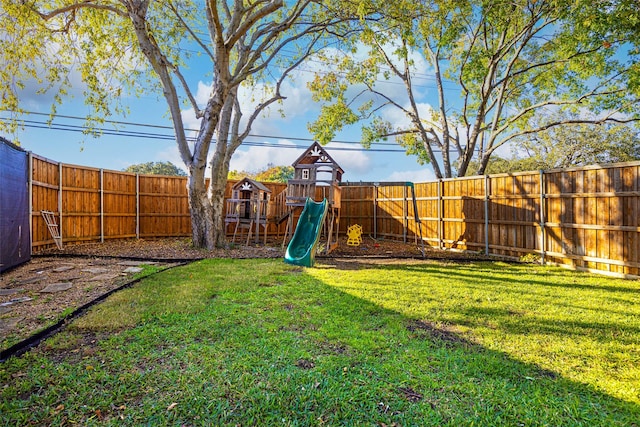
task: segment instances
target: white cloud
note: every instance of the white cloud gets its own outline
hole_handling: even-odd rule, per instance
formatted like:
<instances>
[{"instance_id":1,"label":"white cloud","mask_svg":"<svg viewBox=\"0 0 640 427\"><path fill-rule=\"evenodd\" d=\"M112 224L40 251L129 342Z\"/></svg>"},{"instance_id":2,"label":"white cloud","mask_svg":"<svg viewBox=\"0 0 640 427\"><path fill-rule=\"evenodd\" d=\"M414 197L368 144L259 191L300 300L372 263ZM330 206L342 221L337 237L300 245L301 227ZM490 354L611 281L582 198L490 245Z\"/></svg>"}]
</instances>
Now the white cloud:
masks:
<instances>
[{"instance_id":1,"label":"white cloud","mask_svg":"<svg viewBox=\"0 0 640 427\"><path fill-rule=\"evenodd\" d=\"M195 113L193 109L186 110L181 110L182 118L185 129L199 129L200 125L200 119L195 117Z\"/></svg>"},{"instance_id":2,"label":"white cloud","mask_svg":"<svg viewBox=\"0 0 640 427\"><path fill-rule=\"evenodd\" d=\"M283 165L290 165L302 154L303 150L292 148L291 147L296 146L291 141L282 140L278 141L279 147L272 146L270 147L261 147L257 146L241 147L236 151L231 160L230 165L231 170L254 172L264 169L270 164L278 166Z\"/></svg>"},{"instance_id":3,"label":"white cloud","mask_svg":"<svg viewBox=\"0 0 640 427\"><path fill-rule=\"evenodd\" d=\"M413 126L408 116L400 109L393 107L387 107L382 113L382 118L389 121L394 126L398 128L407 128ZM416 104L420 117L424 120L431 120L432 116L434 112L434 108L428 103L418 103ZM409 105L404 106L409 109Z\"/></svg>"},{"instance_id":4,"label":"white cloud","mask_svg":"<svg viewBox=\"0 0 640 427\"><path fill-rule=\"evenodd\" d=\"M206 105L207 102L211 96L212 90L212 83L205 83L199 80L197 87L195 98L197 103L201 108Z\"/></svg>"},{"instance_id":5,"label":"white cloud","mask_svg":"<svg viewBox=\"0 0 640 427\"><path fill-rule=\"evenodd\" d=\"M257 117L252 126L251 134L268 135L278 134L278 125L290 123L298 119L311 111L320 109L317 105L311 101L311 94L307 86L308 81L312 78L312 74L304 72L294 72L281 86L281 93L285 99L270 105ZM259 103L271 96L271 86L259 83L251 87L241 86L238 92L238 96L243 114L241 129L246 125L246 121L253 112ZM199 81L195 97L199 106L204 107L212 93L212 84ZM200 120L195 118L193 110L183 110L183 118L186 127L198 129Z\"/></svg>"},{"instance_id":6,"label":"white cloud","mask_svg":"<svg viewBox=\"0 0 640 427\"><path fill-rule=\"evenodd\" d=\"M327 145L325 148L329 154L342 168L345 172L345 179L348 179L349 174L359 175L360 174L364 174L370 171L372 167L372 162L369 154L364 151L356 151L332 150L332 148L348 147L353 149L359 147L352 144L347 145L345 144L332 143Z\"/></svg>"},{"instance_id":7,"label":"white cloud","mask_svg":"<svg viewBox=\"0 0 640 427\"><path fill-rule=\"evenodd\" d=\"M186 168L180 156L177 145L173 143L173 145L163 150L157 152L155 156L155 160L151 160L153 161L160 162L164 162L169 161L186 172Z\"/></svg>"},{"instance_id":8,"label":"white cloud","mask_svg":"<svg viewBox=\"0 0 640 427\"><path fill-rule=\"evenodd\" d=\"M397 171L392 173L386 178L379 180L381 181L404 182L406 181L411 182L428 182L436 180L435 176L432 170L427 167L423 169L418 170L402 171Z\"/></svg>"},{"instance_id":9,"label":"white cloud","mask_svg":"<svg viewBox=\"0 0 640 427\"><path fill-rule=\"evenodd\" d=\"M291 165L302 153L302 149L288 148L295 146L291 141L282 140L278 141L279 147L241 146L234 154L230 163L230 170L254 172L264 169L270 164L277 165ZM154 161L169 161L186 171L176 144L164 150L157 152L156 157ZM209 159L215 151L215 146L211 146Z\"/></svg>"}]
</instances>

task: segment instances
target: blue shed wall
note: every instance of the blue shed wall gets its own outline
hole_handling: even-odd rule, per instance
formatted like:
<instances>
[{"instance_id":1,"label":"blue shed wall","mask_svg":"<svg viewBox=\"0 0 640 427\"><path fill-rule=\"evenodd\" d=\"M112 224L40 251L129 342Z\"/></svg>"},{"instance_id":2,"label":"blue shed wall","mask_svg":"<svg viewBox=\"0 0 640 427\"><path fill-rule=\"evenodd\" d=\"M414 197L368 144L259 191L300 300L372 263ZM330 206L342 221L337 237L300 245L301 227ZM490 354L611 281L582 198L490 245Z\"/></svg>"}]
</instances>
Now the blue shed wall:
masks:
<instances>
[{"instance_id":1,"label":"blue shed wall","mask_svg":"<svg viewBox=\"0 0 640 427\"><path fill-rule=\"evenodd\" d=\"M30 260L31 256L28 178L28 153L11 144L0 137L0 272Z\"/></svg>"}]
</instances>

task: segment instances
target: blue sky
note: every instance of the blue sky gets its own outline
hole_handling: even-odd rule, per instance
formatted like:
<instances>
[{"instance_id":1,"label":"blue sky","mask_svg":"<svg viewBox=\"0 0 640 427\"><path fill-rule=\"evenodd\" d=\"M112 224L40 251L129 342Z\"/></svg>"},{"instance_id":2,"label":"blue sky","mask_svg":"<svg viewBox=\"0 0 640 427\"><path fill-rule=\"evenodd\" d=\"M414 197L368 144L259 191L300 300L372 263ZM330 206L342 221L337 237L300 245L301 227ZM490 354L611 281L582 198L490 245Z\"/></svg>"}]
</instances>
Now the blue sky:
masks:
<instances>
[{"instance_id":1,"label":"blue sky","mask_svg":"<svg viewBox=\"0 0 640 427\"><path fill-rule=\"evenodd\" d=\"M24 149L55 161L114 170L121 170L132 164L163 161L170 161L183 168L175 143L168 139L130 137L116 131L149 133L171 137L171 129L144 127L107 123L103 127L113 134L94 138L78 132L55 129L82 126L83 121L62 116L83 117L88 111L82 100L82 83L78 80L76 87L58 110L51 129L39 123L46 121L51 106L51 96L38 94L35 87L26 89L21 96L22 107L28 111L41 114L26 114L21 118L32 122L14 135L5 135L10 139L18 139ZM243 146L238 149L231 162L231 169L254 171L266 168L268 164L289 165L302 153L303 149L290 147L307 147L313 143L306 124L317 117L320 106L313 102L305 84L314 76L308 67L299 71L284 85L283 92L287 99L255 122L248 141L264 146ZM330 143L327 147L328 152L345 170L343 181L411 181L420 182L432 180L434 176L430 166L418 164L415 157L407 156L401 148L391 140L370 150L363 149L358 143L360 136L359 126L355 125L337 135L335 140L350 143ZM167 127L171 125L164 100L151 94L138 98L128 98L124 100L131 112L126 116L111 117L109 120ZM210 82L199 78L197 86L197 98L202 102L208 94ZM191 112L184 110L186 128L193 129L199 127ZM250 113L251 94L246 91L241 94L246 116ZM388 82L389 90L397 91L402 97L404 88ZM422 91L425 103L431 91L426 85ZM0 117L8 117L11 113L3 112ZM425 68L425 77L429 71Z\"/></svg>"}]
</instances>

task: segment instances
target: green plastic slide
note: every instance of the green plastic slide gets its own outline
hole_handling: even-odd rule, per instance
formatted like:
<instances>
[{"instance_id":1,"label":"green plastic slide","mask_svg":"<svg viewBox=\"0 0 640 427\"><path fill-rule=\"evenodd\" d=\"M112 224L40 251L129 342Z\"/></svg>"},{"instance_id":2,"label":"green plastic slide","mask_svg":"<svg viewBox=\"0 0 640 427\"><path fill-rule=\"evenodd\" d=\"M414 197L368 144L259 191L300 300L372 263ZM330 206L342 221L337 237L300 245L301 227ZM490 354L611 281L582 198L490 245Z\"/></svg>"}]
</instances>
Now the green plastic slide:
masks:
<instances>
[{"instance_id":1,"label":"green plastic slide","mask_svg":"<svg viewBox=\"0 0 640 427\"><path fill-rule=\"evenodd\" d=\"M294 235L287 248L284 259L286 263L308 267L313 267L315 260L315 255L324 220L328 207L327 198L320 202L316 202L308 197L299 219Z\"/></svg>"}]
</instances>

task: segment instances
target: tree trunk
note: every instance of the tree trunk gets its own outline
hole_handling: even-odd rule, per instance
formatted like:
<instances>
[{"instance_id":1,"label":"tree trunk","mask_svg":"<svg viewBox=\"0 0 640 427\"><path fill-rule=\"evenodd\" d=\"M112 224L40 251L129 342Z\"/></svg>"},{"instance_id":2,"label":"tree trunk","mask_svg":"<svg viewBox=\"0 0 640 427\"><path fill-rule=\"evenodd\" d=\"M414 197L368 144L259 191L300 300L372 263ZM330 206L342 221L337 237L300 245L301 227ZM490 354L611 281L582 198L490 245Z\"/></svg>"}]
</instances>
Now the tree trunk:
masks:
<instances>
[{"instance_id":1,"label":"tree trunk","mask_svg":"<svg viewBox=\"0 0 640 427\"><path fill-rule=\"evenodd\" d=\"M200 248L213 249L217 247L224 247L226 243L226 230L224 221L225 211L225 194L229 161L211 161L211 178L207 189L205 185L203 168L190 172L187 182L187 186L189 198L189 205L191 214L192 234L193 246Z\"/></svg>"},{"instance_id":2,"label":"tree trunk","mask_svg":"<svg viewBox=\"0 0 640 427\"><path fill-rule=\"evenodd\" d=\"M228 170L223 167L213 167L211 173L211 181L209 187L209 198L211 206L212 237L215 247L224 247L226 244L226 232L224 220L225 212L225 192L227 181Z\"/></svg>"},{"instance_id":3,"label":"tree trunk","mask_svg":"<svg viewBox=\"0 0 640 427\"><path fill-rule=\"evenodd\" d=\"M213 249L215 246L214 234L213 233L214 227L211 202L207 196L207 192L205 186L204 175L202 171L195 171L191 170L187 180L187 190L189 202L192 231L192 243L194 247L199 248Z\"/></svg>"}]
</instances>

